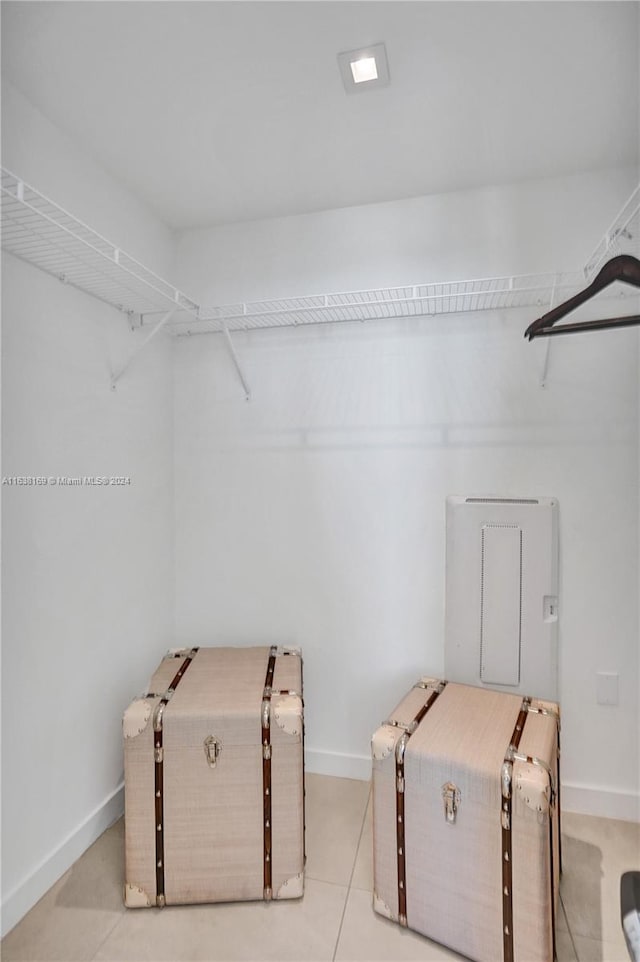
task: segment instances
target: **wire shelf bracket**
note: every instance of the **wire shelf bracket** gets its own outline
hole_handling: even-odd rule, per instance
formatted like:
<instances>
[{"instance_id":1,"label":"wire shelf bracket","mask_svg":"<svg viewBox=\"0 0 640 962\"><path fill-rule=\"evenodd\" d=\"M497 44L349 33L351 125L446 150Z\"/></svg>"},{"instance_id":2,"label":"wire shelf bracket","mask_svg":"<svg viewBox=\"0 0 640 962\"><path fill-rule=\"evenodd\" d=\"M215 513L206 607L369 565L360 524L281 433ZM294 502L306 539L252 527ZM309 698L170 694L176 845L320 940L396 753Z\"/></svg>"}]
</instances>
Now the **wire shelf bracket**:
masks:
<instances>
[{"instance_id":1,"label":"wire shelf bracket","mask_svg":"<svg viewBox=\"0 0 640 962\"><path fill-rule=\"evenodd\" d=\"M540 380L540 387L544 389L547 385L547 381L549 368L551 348L552 339L547 337L546 342L545 354L543 368ZM549 303L549 310L553 309L556 291L555 286L553 287Z\"/></svg>"},{"instance_id":2,"label":"wire shelf bracket","mask_svg":"<svg viewBox=\"0 0 640 962\"><path fill-rule=\"evenodd\" d=\"M640 258L640 184L632 193L594 250L584 267L584 278L590 281L607 260L619 254L630 254Z\"/></svg>"},{"instance_id":3,"label":"wire shelf bracket","mask_svg":"<svg viewBox=\"0 0 640 962\"><path fill-rule=\"evenodd\" d=\"M135 357L162 328L169 330L169 323L177 314L197 320L200 314L200 306L176 287L170 284L7 169L1 167L2 248L13 255L45 272L115 308L128 316L130 330L145 326L147 316L153 319L152 331L132 353L127 361L111 378L112 391ZM226 341L233 364L239 375L246 396L250 398L250 391L228 331Z\"/></svg>"},{"instance_id":4,"label":"wire shelf bracket","mask_svg":"<svg viewBox=\"0 0 640 962\"><path fill-rule=\"evenodd\" d=\"M128 369L132 362L137 356L164 326L171 320L175 313L175 309L172 309L164 315L142 342L134 349L125 363L111 376L111 389L115 391L117 383Z\"/></svg>"},{"instance_id":5,"label":"wire shelf bracket","mask_svg":"<svg viewBox=\"0 0 640 962\"><path fill-rule=\"evenodd\" d=\"M228 351L230 355L241 383L244 389L246 401L251 399L251 392L245 374L241 365L230 335L227 325L223 322L223 331Z\"/></svg>"}]
</instances>

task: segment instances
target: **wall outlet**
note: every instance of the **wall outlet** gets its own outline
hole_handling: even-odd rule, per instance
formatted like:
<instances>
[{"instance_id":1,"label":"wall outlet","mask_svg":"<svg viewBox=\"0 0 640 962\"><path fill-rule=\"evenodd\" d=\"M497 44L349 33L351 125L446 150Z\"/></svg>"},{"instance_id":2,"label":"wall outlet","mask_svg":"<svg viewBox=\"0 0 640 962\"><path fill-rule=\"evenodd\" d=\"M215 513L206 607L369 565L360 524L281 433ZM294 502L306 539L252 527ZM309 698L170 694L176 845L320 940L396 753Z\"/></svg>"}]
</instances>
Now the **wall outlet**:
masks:
<instances>
[{"instance_id":1,"label":"wall outlet","mask_svg":"<svg viewBox=\"0 0 640 962\"><path fill-rule=\"evenodd\" d=\"M596 684L597 704L604 705L616 706L619 704L618 685L619 678L618 673L612 672L598 672L596 675Z\"/></svg>"}]
</instances>

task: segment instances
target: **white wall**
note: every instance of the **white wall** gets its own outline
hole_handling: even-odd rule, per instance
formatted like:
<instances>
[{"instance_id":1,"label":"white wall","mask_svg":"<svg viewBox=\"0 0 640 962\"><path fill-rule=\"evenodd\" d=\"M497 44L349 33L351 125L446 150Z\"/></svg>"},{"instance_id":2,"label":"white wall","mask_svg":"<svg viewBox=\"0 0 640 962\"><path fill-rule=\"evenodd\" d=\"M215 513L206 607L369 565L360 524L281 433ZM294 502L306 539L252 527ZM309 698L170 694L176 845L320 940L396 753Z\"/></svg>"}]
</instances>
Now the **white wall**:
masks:
<instances>
[{"instance_id":1,"label":"white wall","mask_svg":"<svg viewBox=\"0 0 640 962\"><path fill-rule=\"evenodd\" d=\"M179 340L175 356L176 642L190 644L295 642L304 646L309 769L367 777L369 735L418 675L443 671L444 503L447 494L553 495L559 499L561 523L561 676L565 805L573 809L632 818L637 795L638 483L638 363L634 331L558 339L552 345L547 388L539 387L546 342L526 343L521 335L535 310L242 334L235 341L254 395L247 404L221 340L213 335ZM179 240L177 281L207 304L508 273L579 269L636 183L637 171L623 170L185 233ZM595 673L601 670L620 672L620 706L612 709L596 706Z\"/></svg>"},{"instance_id":2,"label":"white wall","mask_svg":"<svg viewBox=\"0 0 640 962\"><path fill-rule=\"evenodd\" d=\"M127 358L138 341L118 312L7 254L3 263L3 476L126 476L132 481L124 487L3 486L3 780L2 923L6 932L122 810L122 760L120 716L127 703L145 684L151 667L172 640L173 541L171 408L172 398L170 342L159 336L143 351L112 393L110 372ZM170 233L87 157L83 156L19 94L3 85L3 164L160 272L168 267L172 249Z\"/></svg>"},{"instance_id":3,"label":"white wall","mask_svg":"<svg viewBox=\"0 0 640 962\"><path fill-rule=\"evenodd\" d=\"M545 346L522 341L529 312L248 335L237 340L255 395L247 405L219 339L207 336L176 344L174 400L170 343L161 336L148 347L112 393L108 376L138 342L119 314L7 255L3 267L3 476L129 476L127 487L3 486L3 928L5 932L122 808L120 714L167 644L286 641L305 647L310 769L367 776L369 734L418 673L442 669L444 498L450 492L543 493L560 499L562 550L562 673L565 780L573 806L627 816L636 790L637 717L638 437L637 358L629 332L554 344L547 390L538 388ZM208 302L580 266L636 178L629 170L184 234L179 243L179 271L171 268L172 238L167 229L7 84L3 86L3 163L148 265ZM621 672L621 705L614 710L595 707L594 674L601 669ZM176 631L173 626L174 479L176 548Z\"/></svg>"}]
</instances>

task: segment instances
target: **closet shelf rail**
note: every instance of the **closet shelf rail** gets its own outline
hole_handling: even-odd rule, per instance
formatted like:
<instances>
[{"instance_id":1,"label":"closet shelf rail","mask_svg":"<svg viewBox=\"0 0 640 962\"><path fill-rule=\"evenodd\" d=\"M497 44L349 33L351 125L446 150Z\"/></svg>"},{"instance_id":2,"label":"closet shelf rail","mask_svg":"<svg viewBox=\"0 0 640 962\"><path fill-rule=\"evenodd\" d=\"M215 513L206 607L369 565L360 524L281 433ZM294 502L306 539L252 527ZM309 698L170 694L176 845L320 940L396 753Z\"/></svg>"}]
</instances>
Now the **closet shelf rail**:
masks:
<instances>
[{"instance_id":1,"label":"closet shelf rail","mask_svg":"<svg viewBox=\"0 0 640 962\"><path fill-rule=\"evenodd\" d=\"M2 247L16 256L130 315L140 315L144 326L156 326L159 317L173 312L164 329L175 336L203 333L222 333L229 342L231 332L341 322L356 322L536 307L545 308L576 293L584 284L584 273L593 273L605 258L621 249L633 253L633 245L640 246L640 187L634 192L582 272L517 275L313 295L248 302L205 308L9 171L1 167Z\"/></svg>"},{"instance_id":2,"label":"closet shelf rail","mask_svg":"<svg viewBox=\"0 0 640 962\"><path fill-rule=\"evenodd\" d=\"M199 308L195 302L89 227L9 171L1 167L2 247L16 256L129 315L155 315L172 310L197 317Z\"/></svg>"},{"instance_id":3,"label":"closet shelf rail","mask_svg":"<svg viewBox=\"0 0 640 962\"><path fill-rule=\"evenodd\" d=\"M511 276L452 282L434 283L241 303L201 310L197 323L184 316L171 322L171 330L176 336L219 332L226 327L229 332L327 323L364 321L466 313L482 311L548 305L552 297L577 291L584 281L581 272Z\"/></svg>"}]
</instances>

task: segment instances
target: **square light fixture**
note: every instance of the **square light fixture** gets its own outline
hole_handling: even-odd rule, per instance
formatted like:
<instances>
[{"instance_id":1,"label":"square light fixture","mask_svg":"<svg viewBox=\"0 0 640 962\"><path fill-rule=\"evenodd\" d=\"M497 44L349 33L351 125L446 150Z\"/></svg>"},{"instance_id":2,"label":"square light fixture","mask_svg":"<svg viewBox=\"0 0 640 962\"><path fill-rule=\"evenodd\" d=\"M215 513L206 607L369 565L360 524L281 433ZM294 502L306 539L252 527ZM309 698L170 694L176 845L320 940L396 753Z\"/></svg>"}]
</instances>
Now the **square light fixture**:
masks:
<instances>
[{"instance_id":1,"label":"square light fixture","mask_svg":"<svg viewBox=\"0 0 640 962\"><path fill-rule=\"evenodd\" d=\"M384 44L380 43L371 46L341 53L338 56L338 62L346 92L351 93L388 85L390 81L388 64Z\"/></svg>"},{"instance_id":2,"label":"square light fixture","mask_svg":"<svg viewBox=\"0 0 640 962\"><path fill-rule=\"evenodd\" d=\"M350 62L350 66L354 83L356 84L373 80L378 79L377 67L375 58L371 57L367 57Z\"/></svg>"}]
</instances>

